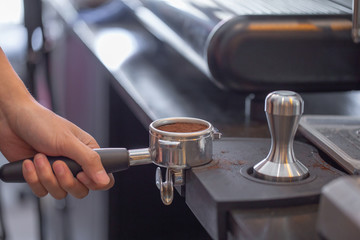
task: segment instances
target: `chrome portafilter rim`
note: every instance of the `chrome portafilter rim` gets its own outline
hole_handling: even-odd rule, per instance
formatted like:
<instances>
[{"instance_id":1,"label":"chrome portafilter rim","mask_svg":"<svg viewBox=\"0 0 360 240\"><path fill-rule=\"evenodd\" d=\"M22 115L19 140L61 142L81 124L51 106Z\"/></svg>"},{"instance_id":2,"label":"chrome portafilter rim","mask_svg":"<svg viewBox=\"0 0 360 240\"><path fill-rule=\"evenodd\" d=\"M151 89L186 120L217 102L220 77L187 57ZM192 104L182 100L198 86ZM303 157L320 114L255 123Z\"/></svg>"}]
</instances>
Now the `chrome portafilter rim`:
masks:
<instances>
[{"instance_id":1,"label":"chrome portafilter rim","mask_svg":"<svg viewBox=\"0 0 360 240\"><path fill-rule=\"evenodd\" d=\"M174 169L184 169L203 165L210 162L212 158L212 140L220 138L221 134L215 130L211 123L202 119L187 117L173 117L171 118L164 118L156 120L149 125L150 146L150 150L153 161L153 163L161 167L170 167ZM184 123L204 125L205 129L199 130L195 130L190 127L186 133L186 129L181 129L181 132L169 131L159 129L159 127L167 125L177 124L180 123Z\"/></svg>"},{"instance_id":2,"label":"chrome portafilter rim","mask_svg":"<svg viewBox=\"0 0 360 240\"><path fill-rule=\"evenodd\" d=\"M162 136L166 138L166 137L173 138L178 138L182 140L195 140L194 138L198 137L202 137L211 133L215 131L211 123L202 119L187 117L172 117L170 118L164 118L153 121L149 126L149 128L150 134L154 134ZM201 124L207 126L207 128L203 130L199 131L191 132L174 132L164 131L157 128L164 125L172 124L176 124L174 123L196 123Z\"/></svg>"}]
</instances>

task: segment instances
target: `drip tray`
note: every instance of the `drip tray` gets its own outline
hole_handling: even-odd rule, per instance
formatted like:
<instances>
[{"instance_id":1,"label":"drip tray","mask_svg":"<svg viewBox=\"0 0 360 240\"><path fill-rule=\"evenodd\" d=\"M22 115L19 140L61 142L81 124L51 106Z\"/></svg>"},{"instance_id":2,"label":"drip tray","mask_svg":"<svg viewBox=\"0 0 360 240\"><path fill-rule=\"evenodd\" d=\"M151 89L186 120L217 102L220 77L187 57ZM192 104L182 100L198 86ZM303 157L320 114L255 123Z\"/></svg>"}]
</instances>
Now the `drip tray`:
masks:
<instances>
[{"instance_id":1,"label":"drip tray","mask_svg":"<svg viewBox=\"0 0 360 240\"><path fill-rule=\"evenodd\" d=\"M305 137L345 169L349 174L360 175L360 117L340 116L306 115L300 120L299 130Z\"/></svg>"},{"instance_id":2,"label":"drip tray","mask_svg":"<svg viewBox=\"0 0 360 240\"><path fill-rule=\"evenodd\" d=\"M218 141L214 141L213 152L213 161L206 165L193 168L186 172L185 199L187 204L198 219L214 239L226 239L226 234L229 230L227 215L236 210L240 212L251 209L261 211L260 209L289 208L305 205L318 204L321 192L321 188L328 182L345 174L326 163L319 155L317 150L312 146L299 142L294 142L294 147L295 157L303 163L309 170L310 176L306 179L295 182L272 182L255 178L252 173L252 167L257 163L266 157L270 149L270 139L241 138L224 138ZM308 222L302 222L297 225L304 228L308 227Z\"/></svg>"}]
</instances>

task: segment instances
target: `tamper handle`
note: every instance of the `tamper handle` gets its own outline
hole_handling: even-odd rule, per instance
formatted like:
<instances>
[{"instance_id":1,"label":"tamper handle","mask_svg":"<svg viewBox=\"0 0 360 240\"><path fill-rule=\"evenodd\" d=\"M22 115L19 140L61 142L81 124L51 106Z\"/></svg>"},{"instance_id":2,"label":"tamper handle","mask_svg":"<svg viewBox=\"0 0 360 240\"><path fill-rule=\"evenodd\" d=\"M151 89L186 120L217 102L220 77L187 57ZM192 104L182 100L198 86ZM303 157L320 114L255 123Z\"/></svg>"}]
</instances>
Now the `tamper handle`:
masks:
<instances>
[{"instance_id":1,"label":"tamper handle","mask_svg":"<svg viewBox=\"0 0 360 240\"><path fill-rule=\"evenodd\" d=\"M296 93L291 91L287 91L283 90L284 91L276 91L271 93L266 97L265 102L265 111L267 115L293 116L298 116L300 117L303 113L304 109L304 105L303 100L300 95Z\"/></svg>"},{"instance_id":2,"label":"tamper handle","mask_svg":"<svg viewBox=\"0 0 360 240\"><path fill-rule=\"evenodd\" d=\"M129 167L129 152L124 148L98 148L100 149L93 149L100 155L101 161L107 173L111 173L120 171L125 170ZM0 168L0 179L5 182L25 182L22 172L22 165L25 160L20 160L5 164ZM51 165L58 160L64 161L67 165L75 177L82 169L78 163L71 159L62 156L58 157L50 157L49 155L48 159ZM33 160L32 157L28 159Z\"/></svg>"},{"instance_id":3,"label":"tamper handle","mask_svg":"<svg viewBox=\"0 0 360 240\"><path fill-rule=\"evenodd\" d=\"M295 160L293 150L293 142L294 138L301 116L303 112L303 101L300 95L294 92L288 91L278 91L272 93L267 96L265 103L265 110L269 128L272 137L271 141L272 151L268 154L270 155L269 160L273 162L277 162L283 164L285 164Z\"/></svg>"}]
</instances>

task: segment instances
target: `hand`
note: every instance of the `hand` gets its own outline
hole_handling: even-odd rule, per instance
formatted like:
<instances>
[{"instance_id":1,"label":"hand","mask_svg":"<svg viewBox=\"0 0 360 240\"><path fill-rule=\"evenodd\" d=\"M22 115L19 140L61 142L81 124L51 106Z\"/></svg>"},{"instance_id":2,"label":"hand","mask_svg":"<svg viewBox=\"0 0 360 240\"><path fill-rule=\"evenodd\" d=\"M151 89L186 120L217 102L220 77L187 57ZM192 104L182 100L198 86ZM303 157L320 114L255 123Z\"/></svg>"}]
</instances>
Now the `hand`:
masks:
<instances>
[{"instance_id":1,"label":"hand","mask_svg":"<svg viewBox=\"0 0 360 240\"><path fill-rule=\"evenodd\" d=\"M99 147L95 140L88 134L70 122L65 119L60 117L51 111L43 107L31 98L24 101L17 101L13 105L0 120L0 150L9 161L19 160L31 157L35 155L34 162L27 160L23 162L23 174L25 179L34 193L40 197L45 196L48 192L56 199L64 198L69 193L77 198L83 198L88 194L89 190L104 190L108 189L114 185L114 179L112 174L107 175L101 163L100 156L91 149ZM64 156L72 159L81 165L84 171L79 173L75 179L65 163L61 161L55 161L51 167L45 155L52 156Z\"/></svg>"}]
</instances>

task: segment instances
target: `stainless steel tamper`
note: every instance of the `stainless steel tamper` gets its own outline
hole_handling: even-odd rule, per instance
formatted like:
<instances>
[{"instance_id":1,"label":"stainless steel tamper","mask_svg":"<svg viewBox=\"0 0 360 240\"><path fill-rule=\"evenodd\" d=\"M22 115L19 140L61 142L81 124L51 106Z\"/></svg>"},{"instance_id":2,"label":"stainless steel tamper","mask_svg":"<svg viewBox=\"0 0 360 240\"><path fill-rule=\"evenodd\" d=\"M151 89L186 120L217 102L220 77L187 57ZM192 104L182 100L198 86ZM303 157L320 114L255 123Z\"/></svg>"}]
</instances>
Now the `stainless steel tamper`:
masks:
<instances>
[{"instance_id":1,"label":"stainless steel tamper","mask_svg":"<svg viewBox=\"0 0 360 240\"><path fill-rule=\"evenodd\" d=\"M309 175L308 169L300 162L295 158L293 148L293 142L296 131L298 127L299 121L303 112L303 101L300 95L291 91L276 91L271 93L266 97L265 104L265 111L271 135L271 147L268 156L263 160L254 166L253 170L255 177L275 182L289 182L302 180Z\"/></svg>"}]
</instances>

